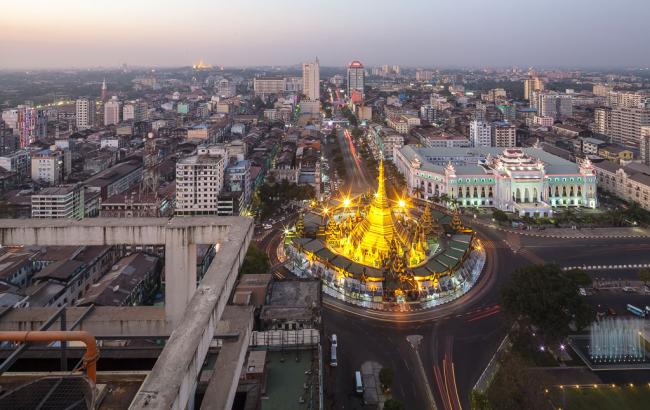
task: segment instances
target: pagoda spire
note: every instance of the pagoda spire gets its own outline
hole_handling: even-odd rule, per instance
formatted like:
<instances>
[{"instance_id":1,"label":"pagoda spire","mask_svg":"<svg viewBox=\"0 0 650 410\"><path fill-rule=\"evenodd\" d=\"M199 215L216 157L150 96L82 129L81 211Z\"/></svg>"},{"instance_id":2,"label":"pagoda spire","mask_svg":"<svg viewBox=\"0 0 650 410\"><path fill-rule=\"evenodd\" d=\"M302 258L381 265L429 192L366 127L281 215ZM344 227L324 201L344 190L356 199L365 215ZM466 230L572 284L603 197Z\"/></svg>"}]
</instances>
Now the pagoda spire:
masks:
<instances>
[{"instance_id":1,"label":"pagoda spire","mask_svg":"<svg viewBox=\"0 0 650 410\"><path fill-rule=\"evenodd\" d=\"M380 208L388 208L389 206L388 199L386 193L384 172L383 159L379 162L378 173L378 183L377 190L375 196L373 200L374 205Z\"/></svg>"}]
</instances>

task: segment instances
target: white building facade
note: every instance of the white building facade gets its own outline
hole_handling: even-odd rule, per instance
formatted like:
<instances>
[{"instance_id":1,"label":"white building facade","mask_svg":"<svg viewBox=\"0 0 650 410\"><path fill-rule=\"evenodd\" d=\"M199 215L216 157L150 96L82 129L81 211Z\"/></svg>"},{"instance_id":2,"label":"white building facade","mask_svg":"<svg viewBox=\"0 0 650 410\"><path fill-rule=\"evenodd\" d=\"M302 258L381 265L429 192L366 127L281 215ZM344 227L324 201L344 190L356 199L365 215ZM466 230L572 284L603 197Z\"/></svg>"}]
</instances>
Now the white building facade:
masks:
<instances>
[{"instance_id":1,"label":"white building facade","mask_svg":"<svg viewBox=\"0 0 650 410\"><path fill-rule=\"evenodd\" d=\"M184 158L178 161L176 167L176 215L218 215L218 196L223 188L225 160L223 156L207 154L197 155Z\"/></svg>"},{"instance_id":2,"label":"white building facade","mask_svg":"<svg viewBox=\"0 0 650 410\"><path fill-rule=\"evenodd\" d=\"M596 178L593 166L588 160L578 165L536 148L416 148L406 146L395 152L395 164L405 177L410 194L429 200L445 196L464 208L493 207L504 211L517 213L522 216L550 217L556 207L584 207L593 208L597 207L596 188Z\"/></svg>"}]
</instances>

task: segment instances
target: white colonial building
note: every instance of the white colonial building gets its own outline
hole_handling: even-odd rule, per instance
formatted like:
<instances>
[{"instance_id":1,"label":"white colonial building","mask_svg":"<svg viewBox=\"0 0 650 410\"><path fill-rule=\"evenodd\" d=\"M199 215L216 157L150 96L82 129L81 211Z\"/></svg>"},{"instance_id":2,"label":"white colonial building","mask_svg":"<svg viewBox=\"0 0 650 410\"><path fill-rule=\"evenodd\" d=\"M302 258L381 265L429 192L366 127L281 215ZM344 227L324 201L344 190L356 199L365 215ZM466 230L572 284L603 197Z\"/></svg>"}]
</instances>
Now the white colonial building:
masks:
<instances>
[{"instance_id":1,"label":"white colonial building","mask_svg":"<svg viewBox=\"0 0 650 410\"><path fill-rule=\"evenodd\" d=\"M406 179L409 191L413 195L428 199L445 195L462 207L493 207L504 211L515 212L522 216L541 217L551 216L555 207L586 207L593 208L597 207L596 188L596 178L593 166L588 160L579 165L563 159L537 148L505 148L487 147L465 148L416 148L410 145L395 151L395 164Z\"/></svg>"}]
</instances>

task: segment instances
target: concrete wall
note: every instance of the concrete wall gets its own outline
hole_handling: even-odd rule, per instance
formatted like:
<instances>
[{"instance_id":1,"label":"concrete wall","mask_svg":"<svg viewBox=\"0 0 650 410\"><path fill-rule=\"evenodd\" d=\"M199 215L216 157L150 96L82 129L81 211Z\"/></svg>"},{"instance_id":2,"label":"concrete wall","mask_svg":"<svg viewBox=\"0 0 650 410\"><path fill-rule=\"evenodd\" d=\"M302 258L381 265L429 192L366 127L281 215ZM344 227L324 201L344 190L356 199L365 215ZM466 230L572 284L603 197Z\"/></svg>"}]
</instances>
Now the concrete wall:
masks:
<instances>
[{"instance_id":1,"label":"concrete wall","mask_svg":"<svg viewBox=\"0 0 650 410\"><path fill-rule=\"evenodd\" d=\"M228 239L228 234L233 226L251 224L250 219L242 217L185 217L181 218L95 218L78 221L55 219L0 220L0 245L123 245L165 245L165 284L172 292L165 292L165 309L167 318L173 325L178 323L196 288L196 244L216 244Z\"/></svg>"},{"instance_id":2,"label":"concrete wall","mask_svg":"<svg viewBox=\"0 0 650 410\"><path fill-rule=\"evenodd\" d=\"M184 410L193 399L198 377L217 326L230 296L253 233L252 219L242 218L247 222L234 227L229 233L229 240L223 242L207 272L193 296L182 318L172 334L154 367L131 404L130 409L173 409ZM224 383L233 383L238 377L239 370L234 374L222 374Z\"/></svg>"},{"instance_id":3,"label":"concrete wall","mask_svg":"<svg viewBox=\"0 0 650 410\"><path fill-rule=\"evenodd\" d=\"M99 337L104 336L123 336L127 338L131 336L169 336L171 332L171 326L166 322L164 308L151 306L125 307L98 307L94 308L74 330L86 330ZM43 323L59 309L53 307L43 308L35 308L19 308L10 310L0 318L0 331L38 330ZM67 326L71 326L89 308L85 307L72 307L66 309L66 320ZM60 329L60 321L56 320L49 329Z\"/></svg>"}]
</instances>

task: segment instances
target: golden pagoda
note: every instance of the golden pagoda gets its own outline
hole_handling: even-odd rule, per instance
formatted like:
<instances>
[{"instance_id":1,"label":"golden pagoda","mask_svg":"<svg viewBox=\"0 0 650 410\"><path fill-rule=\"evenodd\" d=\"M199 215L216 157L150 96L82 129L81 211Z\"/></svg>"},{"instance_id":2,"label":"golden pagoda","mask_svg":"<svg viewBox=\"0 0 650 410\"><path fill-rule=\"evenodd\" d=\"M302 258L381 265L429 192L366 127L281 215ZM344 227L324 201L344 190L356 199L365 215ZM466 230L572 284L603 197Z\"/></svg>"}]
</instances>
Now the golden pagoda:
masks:
<instances>
[{"instance_id":1,"label":"golden pagoda","mask_svg":"<svg viewBox=\"0 0 650 410\"><path fill-rule=\"evenodd\" d=\"M407 256L409 267L422 263L426 258L427 245L417 222L403 217L406 209L399 209L400 218L396 217L398 213L390 204L385 187L383 161L380 161L379 168L377 189L360 222L354 224L352 218L348 218L342 225L349 227L349 233L341 232L338 248L333 250L355 261L372 267L381 267L391 255L391 243L395 243L393 252L400 257ZM330 245L335 241L329 241Z\"/></svg>"}]
</instances>

